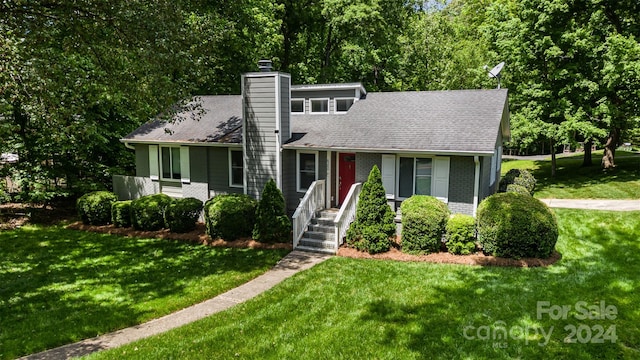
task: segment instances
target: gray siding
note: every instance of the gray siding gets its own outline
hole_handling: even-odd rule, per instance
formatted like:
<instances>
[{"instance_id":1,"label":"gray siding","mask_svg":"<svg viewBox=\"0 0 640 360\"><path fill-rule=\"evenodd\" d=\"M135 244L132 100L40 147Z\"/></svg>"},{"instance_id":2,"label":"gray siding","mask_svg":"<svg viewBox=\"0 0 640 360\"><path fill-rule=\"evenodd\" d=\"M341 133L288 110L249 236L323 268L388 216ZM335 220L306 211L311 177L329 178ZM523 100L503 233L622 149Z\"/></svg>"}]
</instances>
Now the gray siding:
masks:
<instances>
[{"instance_id":1,"label":"gray siding","mask_svg":"<svg viewBox=\"0 0 640 360\"><path fill-rule=\"evenodd\" d=\"M283 156L283 172L282 191L285 198L288 213L292 215L299 203L300 197L296 190L296 150L284 150L282 154Z\"/></svg>"},{"instance_id":2,"label":"gray siding","mask_svg":"<svg viewBox=\"0 0 640 360\"><path fill-rule=\"evenodd\" d=\"M378 168L381 169L382 163L382 155L378 153L356 153L356 167L355 182L364 182L366 181L371 170L373 165L377 165Z\"/></svg>"},{"instance_id":3,"label":"gray siding","mask_svg":"<svg viewBox=\"0 0 640 360\"><path fill-rule=\"evenodd\" d=\"M300 99L305 99L305 112L310 113L311 106L310 99L329 99L329 112L332 113L335 111L334 104L334 98L355 98L355 89L350 89L348 90L329 90L307 91L297 91L293 90L291 93L291 98Z\"/></svg>"},{"instance_id":4,"label":"gray siding","mask_svg":"<svg viewBox=\"0 0 640 360\"><path fill-rule=\"evenodd\" d=\"M228 148L220 147L211 147L207 149L207 153L205 158L207 164L205 168L207 172L208 185L208 189L211 190L217 194L230 193L243 193L243 188L229 187L229 161ZM238 150L242 150L239 147Z\"/></svg>"},{"instance_id":5,"label":"gray siding","mask_svg":"<svg viewBox=\"0 0 640 360\"><path fill-rule=\"evenodd\" d=\"M491 170L491 156L485 156L480 158L480 182L479 197L478 201L479 203L485 198L493 193L490 182Z\"/></svg>"},{"instance_id":6,"label":"gray siding","mask_svg":"<svg viewBox=\"0 0 640 360\"><path fill-rule=\"evenodd\" d=\"M159 183L151 181L149 177L130 176L114 175L113 178L113 189L119 200L127 200L136 199L142 196L154 194L159 192Z\"/></svg>"},{"instance_id":7,"label":"gray siding","mask_svg":"<svg viewBox=\"0 0 640 360\"><path fill-rule=\"evenodd\" d=\"M448 206L452 213L460 213L472 215L473 211L474 184L475 176L475 165L473 157L466 157L454 156L450 158L449 187L449 199Z\"/></svg>"},{"instance_id":8,"label":"gray siding","mask_svg":"<svg viewBox=\"0 0 640 360\"><path fill-rule=\"evenodd\" d=\"M277 148L278 144L276 131L276 117L275 86L276 77L244 77L243 89L244 115L244 121L245 172L248 194L258 199L265 183L271 178L276 179L277 175L276 163L278 154Z\"/></svg>"},{"instance_id":9,"label":"gray siding","mask_svg":"<svg viewBox=\"0 0 640 360\"><path fill-rule=\"evenodd\" d=\"M190 178L192 183L196 182L203 183L208 183L207 166L207 147L190 146L189 149Z\"/></svg>"},{"instance_id":10,"label":"gray siding","mask_svg":"<svg viewBox=\"0 0 640 360\"><path fill-rule=\"evenodd\" d=\"M285 77L279 77L280 83L280 99L281 109L280 118L280 124L281 144L284 143L291 138L290 115L290 83L289 85L290 79Z\"/></svg>"},{"instance_id":11,"label":"gray siding","mask_svg":"<svg viewBox=\"0 0 640 360\"><path fill-rule=\"evenodd\" d=\"M145 144L135 144L135 154L136 176L141 177L150 177L149 162L149 146Z\"/></svg>"}]
</instances>

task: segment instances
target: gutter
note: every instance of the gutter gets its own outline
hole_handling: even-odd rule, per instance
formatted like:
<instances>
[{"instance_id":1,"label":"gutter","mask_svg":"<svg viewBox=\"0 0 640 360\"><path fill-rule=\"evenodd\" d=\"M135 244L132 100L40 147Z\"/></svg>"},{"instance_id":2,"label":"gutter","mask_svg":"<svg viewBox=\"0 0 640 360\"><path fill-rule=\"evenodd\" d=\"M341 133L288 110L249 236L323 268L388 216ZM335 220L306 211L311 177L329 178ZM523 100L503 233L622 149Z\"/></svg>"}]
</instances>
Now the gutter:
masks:
<instances>
[{"instance_id":1,"label":"gutter","mask_svg":"<svg viewBox=\"0 0 640 360\"><path fill-rule=\"evenodd\" d=\"M493 155L494 151L473 151L469 152L450 150L435 150L413 149L387 148L360 148L338 147L307 146L301 145L288 145L286 144L281 147L289 150L303 150L326 151L349 152L380 153L412 154L447 155L472 156L478 156Z\"/></svg>"}]
</instances>

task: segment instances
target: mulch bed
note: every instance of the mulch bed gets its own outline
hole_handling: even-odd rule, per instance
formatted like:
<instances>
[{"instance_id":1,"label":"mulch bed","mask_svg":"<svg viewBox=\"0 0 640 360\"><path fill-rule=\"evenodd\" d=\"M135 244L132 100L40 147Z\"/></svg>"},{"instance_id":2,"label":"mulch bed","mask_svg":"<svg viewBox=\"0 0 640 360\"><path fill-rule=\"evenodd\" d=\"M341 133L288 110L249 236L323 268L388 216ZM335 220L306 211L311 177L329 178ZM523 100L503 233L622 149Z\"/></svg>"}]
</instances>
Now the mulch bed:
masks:
<instances>
[{"instance_id":1,"label":"mulch bed","mask_svg":"<svg viewBox=\"0 0 640 360\"><path fill-rule=\"evenodd\" d=\"M480 252L470 255L455 255L444 251L422 255L412 255L401 252L399 244L401 240L398 238L389 251L384 253L374 254L359 251L344 245L339 248L337 255L345 257L363 259L394 260L398 261L439 263L486 266L521 267L545 267L553 264L562 258L561 254L556 251L547 259L532 258L514 259L504 258L487 255Z\"/></svg>"},{"instance_id":2,"label":"mulch bed","mask_svg":"<svg viewBox=\"0 0 640 360\"><path fill-rule=\"evenodd\" d=\"M84 224L78 221L67 226L68 229L87 231L123 236L143 238L158 238L183 241L217 247L246 248L261 249L292 249L292 244L288 243L263 243L247 238L238 239L233 241L228 241L221 239L211 240L205 232L205 225L202 223L197 223L195 230L185 233L173 233L166 229L155 231L146 231L136 230L132 228L118 228L112 225L97 226Z\"/></svg>"}]
</instances>

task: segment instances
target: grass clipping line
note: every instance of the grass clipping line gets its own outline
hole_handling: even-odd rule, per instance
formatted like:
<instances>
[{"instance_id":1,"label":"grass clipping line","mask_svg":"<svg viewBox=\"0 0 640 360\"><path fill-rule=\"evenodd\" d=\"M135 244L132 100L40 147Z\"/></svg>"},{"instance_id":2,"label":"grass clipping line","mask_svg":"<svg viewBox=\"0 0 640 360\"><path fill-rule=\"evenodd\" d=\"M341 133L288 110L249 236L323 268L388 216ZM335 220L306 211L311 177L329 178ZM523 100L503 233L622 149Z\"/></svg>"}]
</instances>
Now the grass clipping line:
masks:
<instances>
[{"instance_id":1,"label":"grass clipping line","mask_svg":"<svg viewBox=\"0 0 640 360\"><path fill-rule=\"evenodd\" d=\"M262 249L292 249L292 244L288 243L263 243L247 238L239 239L232 241L228 241L221 239L212 240L205 232L205 225L201 223L197 223L195 229L186 233L173 233L166 229L155 231L146 231L136 230L132 228L120 228L110 225L97 226L84 224L79 221L66 226L67 229L86 231L123 236L141 238L156 238L183 241L215 247L243 248Z\"/></svg>"}]
</instances>

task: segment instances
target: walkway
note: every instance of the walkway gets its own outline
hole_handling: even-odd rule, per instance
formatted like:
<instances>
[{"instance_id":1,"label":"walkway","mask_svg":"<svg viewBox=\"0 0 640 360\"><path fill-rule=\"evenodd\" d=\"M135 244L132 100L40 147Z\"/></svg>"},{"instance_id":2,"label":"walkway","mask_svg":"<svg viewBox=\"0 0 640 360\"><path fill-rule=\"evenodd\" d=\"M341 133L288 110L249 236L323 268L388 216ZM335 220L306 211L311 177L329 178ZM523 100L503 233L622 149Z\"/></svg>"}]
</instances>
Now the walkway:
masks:
<instances>
[{"instance_id":1,"label":"walkway","mask_svg":"<svg viewBox=\"0 0 640 360\"><path fill-rule=\"evenodd\" d=\"M601 210L624 211L640 211L640 200L617 200L595 199L539 199L550 207L555 208L565 208L582 209Z\"/></svg>"},{"instance_id":2,"label":"walkway","mask_svg":"<svg viewBox=\"0 0 640 360\"><path fill-rule=\"evenodd\" d=\"M238 287L211 299L149 322L72 344L63 346L21 358L30 360L41 359L51 360L56 359L65 359L82 356L98 351L116 347L179 327L227 309L235 305L246 301L270 289L284 280L299 272L308 269L332 256L321 254L298 251L293 251L282 259L270 270L258 277Z\"/></svg>"}]
</instances>

